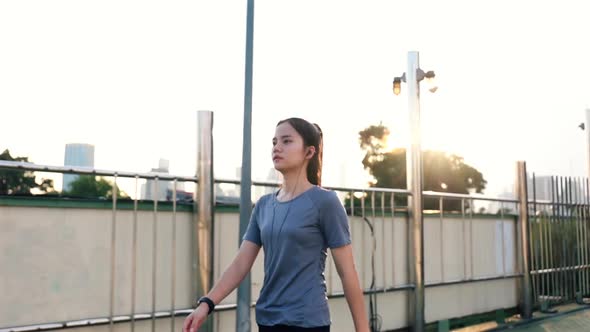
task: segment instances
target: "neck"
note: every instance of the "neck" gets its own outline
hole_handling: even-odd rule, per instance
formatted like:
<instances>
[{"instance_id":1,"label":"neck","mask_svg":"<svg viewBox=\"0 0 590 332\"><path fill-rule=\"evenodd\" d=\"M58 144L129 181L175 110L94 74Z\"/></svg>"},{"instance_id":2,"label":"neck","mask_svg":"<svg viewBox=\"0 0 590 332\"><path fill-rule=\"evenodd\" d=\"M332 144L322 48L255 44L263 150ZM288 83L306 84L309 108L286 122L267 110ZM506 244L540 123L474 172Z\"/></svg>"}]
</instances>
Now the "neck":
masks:
<instances>
[{"instance_id":1,"label":"neck","mask_svg":"<svg viewBox=\"0 0 590 332\"><path fill-rule=\"evenodd\" d=\"M305 170L295 170L295 171L283 174L283 183L279 195L283 199L291 199L313 186L308 180Z\"/></svg>"}]
</instances>

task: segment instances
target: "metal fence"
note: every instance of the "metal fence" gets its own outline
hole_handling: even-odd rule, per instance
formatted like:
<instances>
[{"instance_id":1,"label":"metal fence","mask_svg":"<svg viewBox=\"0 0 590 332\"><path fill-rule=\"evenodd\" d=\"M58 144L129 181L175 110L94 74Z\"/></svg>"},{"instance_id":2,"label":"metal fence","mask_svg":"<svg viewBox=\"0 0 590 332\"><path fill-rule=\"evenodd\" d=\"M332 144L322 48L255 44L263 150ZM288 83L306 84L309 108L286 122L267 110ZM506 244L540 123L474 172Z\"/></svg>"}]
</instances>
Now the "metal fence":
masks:
<instances>
[{"instance_id":1,"label":"metal fence","mask_svg":"<svg viewBox=\"0 0 590 332\"><path fill-rule=\"evenodd\" d=\"M176 263L177 234L176 225L178 201L177 195L179 183L187 183L194 184L198 183L197 177L184 177L157 173L140 173L99 170L76 167L62 167L37 165L29 163L0 161L0 169L16 171L73 174L81 176L102 177L112 183L110 199L111 217L107 224L110 229L109 247L110 251L110 265L103 267L109 270L110 278L109 287L109 317L96 317L79 320L63 322L30 322L36 325L0 329L0 331L32 331L79 327L85 326L109 324L112 330L114 323L127 321L131 322L131 331L135 330L135 321L151 319L152 331L156 331L156 319L191 313L188 309L176 310ZM121 249L117 247L118 225L122 208L132 211L132 223L131 264L127 267L130 271L131 278L129 292L131 307L131 314L123 316L116 316L114 312L117 286L115 283L117 270L116 258L118 253ZM151 253L152 257L151 280L151 311L137 313L137 267L138 255L145 255L138 248L138 223L140 219L138 215L140 210L144 210L151 204ZM158 302L157 271L161 268L162 262L158 261L159 228L157 225L161 223L161 214L164 211L171 213L171 237L168 241L171 255L167 258L171 261L170 276L170 305L167 311L156 310L156 303ZM134 191L131 198L122 199L117 191L122 180L132 180ZM147 185L153 187L156 198L146 201L140 199L141 194L139 189L142 182ZM156 197L160 186L169 187L171 194L165 203ZM76 198L80 200L104 200L104 197ZM171 319L170 331L176 331L175 319ZM198 255L194 255L195 260L192 266L199 266ZM47 199L57 199L48 195ZM72 200L72 198L63 198L63 200ZM144 219L140 222L149 221Z\"/></svg>"},{"instance_id":2,"label":"metal fence","mask_svg":"<svg viewBox=\"0 0 590 332\"><path fill-rule=\"evenodd\" d=\"M531 272L535 305L539 306L544 311L551 311L550 306L557 304L576 301L580 302L590 294L590 267L588 238L590 217L589 186L586 178L560 177L544 177L541 182L533 173L532 178L532 200L529 204L531 219L530 236ZM546 197L537 198L541 194Z\"/></svg>"},{"instance_id":3,"label":"metal fence","mask_svg":"<svg viewBox=\"0 0 590 332\"><path fill-rule=\"evenodd\" d=\"M123 178L134 182L135 192L132 199L122 200L115 194L109 199L112 206L110 221L110 253L109 316L71 321L32 325L28 328L21 325L19 331L31 331L47 327L61 328L108 324L112 327L116 322L129 322L133 332L137 320L151 320L151 330L155 332L157 319L175 316L184 316L191 312L191 308L179 308L175 296L177 263L176 218L178 209L176 190L178 182L186 182L199 185L197 177L183 177L161 174L146 174L44 166L20 163L0 162L0 167L5 169L82 174L108 177L112 179L113 194ZM510 241L513 249L516 245L515 240L505 241L506 230L516 227L517 218L507 208L516 209L519 203L515 200L443 193L425 192L425 199L437 201L438 209L427 210L429 234L439 238L426 243L430 253L434 248L439 255L426 258L430 261L438 260L436 271L428 267L424 288L521 277L514 258L506 259L510 256L506 251L517 252L505 244ZM361 267L359 271L361 283L369 299L372 322L375 331L380 330L382 320L377 305L377 294L402 291L413 291L417 286L409 276L410 262L408 245L409 221L407 199L410 193L406 190L375 188L353 188L327 187L338 193L350 218L353 241L360 249L355 251L355 259ZM487 274L474 266L479 263L474 255L478 247L473 243L481 240L481 235L474 231L474 224L482 226L497 219L479 220L475 207L477 201L495 201L501 206L497 215L501 223L502 270ZM125 268L130 269L131 283L128 291L131 301L131 311L129 315L116 315L114 309L117 296L115 280L117 251L126 250L117 246L119 215L124 204L130 205L133 218L131 265ZM140 205L150 204L152 232L149 236L152 245L151 312L137 312L137 257L142 254L137 247L138 235L137 228ZM202 263L204 253L213 256L212 243L206 248L198 245L200 228L196 227L191 229L194 234L193 265L199 267L191 273L198 279L208 278L214 265L212 257L208 266ZM146 202L139 199L138 187L142 181L151 181L156 186L172 184L170 202L154 200ZM170 239L166 240L170 254L170 263L164 265L157 253L161 240L157 225L163 222L162 211L172 212ZM170 269L170 299L167 311L157 306L161 284L157 281L158 271L165 266ZM329 298L343 297L343 291L332 261L329 256L325 271ZM264 188L263 192L275 191L277 183L254 182L255 201L260 197L261 192L256 193L256 188ZM461 243L462 249L446 252L450 241L444 239L445 234L461 234L453 240ZM453 264L444 261L461 255L461 274L451 271ZM215 184L240 186L240 181L216 179ZM212 279L194 284L190 293L195 294L203 291L198 288ZM194 223L198 225L198 199L193 205ZM200 235L201 239L211 238L212 228ZM170 319L170 331L178 330L178 323ZM236 308L236 304L221 306L220 310L232 310ZM429 273L438 276L428 278Z\"/></svg>"},{"instance_id":4,"label":"metal fence","mask_svg":"<svg viewBox=\"0 0 590 332\"><path fill-rule=\"evenodd\" d=\"M552 305L576 301L580 302L590 294L589 224L590 216L589 184L587 179L552 177L545 181L549 200L537 196L541 193L534 173L528 187L519 191L516 199L504 199L481 196L430 192L423 192L426 218L424 234L428 237L424 243L427 263L423 285L418 284L411 276L410 216L408 210L409 191L400 189L327 187L338 193L349 216L353 243L360 248L355 251L355 260L360 264L359 275L362 286L368 296L372 327L377 331L381 329L382 321L376 295L401 291L413 292L418 287L429 288L515 278L521 284L520 303L532 299L533 305L548 312ZM108 317L92 317L62 322L29 322L34 325L0 328L1 331L28 331L109 324L112 329L116 322L129 322L132 332L138 320L151 320L151 330L156 331L156 321L161 318L182 317L193 311L191 307L180 307L175 296L178 292L177 215L179 206L188 206L193 213L191 231L191 294L203 293L212 284L214 260L213 243L214 224L211 219L204 229L199 205L214 200L214 192L203 191L203 201L181 202L177 195L179 182L199 186L199 178L150 173L120 172L80 168L44 166L27 163L0 161L0 169L19 171L63 173L106 177L112 180L112 194L109 198L110 216L108 222L110 259L107 267L110 275ZM126 249L116 246L122 209L132 213L131 264L127 267L130 277L128 292L131 306L129 315L116 314L116 280L118 252ZM137 293L137 259L146 254L138 250L138 223L151 222L151 289L150 310L138 312ZM139 185L149 181L158 192L159 186L170 187L170 192L166 201L140 199ZM332 261L328 255L326 270L328 296L332 298L344 296ZM158 306L162 286L157 279L163 266L169 270L169 304L165 310ZM157 252L162 243L161 227L164 212L170 213L170 232L166 231L169 261L164 262ZM277 183L254 182L254 203L262 194L275 191ZM117 194L118 185L123 181L132 181L133 198L121 199ZM481 248L492 232L498 255L492 257ZM486 219L478 207L478 202L495 202L497 211L487 211L486 215L495 217ZM240 186L240 180L210 180L211 184ZM171 332L178 329L178 322L171 318L169 327ZM525 178L526 168L519 168L521 188ZM225 304L219 310L234 310L237 304ZM147 207L150 211L149 219L138 217ZM496 269L488 266L495 257ZM217 206L224 200L218 197ZM531 285L527 291L527 278Z\"/></svg>"}]
</instances>

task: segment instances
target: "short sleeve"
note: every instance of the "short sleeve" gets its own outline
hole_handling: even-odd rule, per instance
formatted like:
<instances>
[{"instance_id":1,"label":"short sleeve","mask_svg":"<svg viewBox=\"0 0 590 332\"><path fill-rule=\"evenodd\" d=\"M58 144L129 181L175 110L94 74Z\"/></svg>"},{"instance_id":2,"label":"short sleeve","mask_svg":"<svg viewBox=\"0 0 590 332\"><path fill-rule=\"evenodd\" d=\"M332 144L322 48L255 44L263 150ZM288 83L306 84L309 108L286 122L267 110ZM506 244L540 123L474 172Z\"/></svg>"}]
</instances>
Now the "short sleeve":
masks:
<instances>
[{"instance_id":1,"label":"short sleeve","mask_svg":"<svg viewBox=\"0 0 590 332\"><path fill-rule=\"evenodd\" d=\"M351 243L350 229L349 224L348 217L345 210L335 192L329 191L319 206L320 226L322 232L325 240L329 248L335 248L344 246Z\"/></svg>"},{"instance_id":2,"label":"short sleeve","mask_svg":"<svg viewBox=\"0 0 590 332\"><path fill-rule=\"evenodd\" d=\"M254 206L247 229L243 237L243 240L247 240L254 243L259 246L262 246L259 224L258 226L258 215L259 205L260 201Z\"/></svg>"}]
</instances>

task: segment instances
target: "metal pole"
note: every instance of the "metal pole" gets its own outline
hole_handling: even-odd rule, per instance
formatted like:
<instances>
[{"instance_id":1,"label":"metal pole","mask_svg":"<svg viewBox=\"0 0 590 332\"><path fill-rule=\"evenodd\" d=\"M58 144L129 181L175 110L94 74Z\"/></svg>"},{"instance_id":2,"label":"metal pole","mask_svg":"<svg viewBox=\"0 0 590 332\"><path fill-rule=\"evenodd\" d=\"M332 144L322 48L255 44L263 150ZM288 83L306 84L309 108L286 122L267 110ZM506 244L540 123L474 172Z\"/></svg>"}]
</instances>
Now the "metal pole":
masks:
<instances>
[{"instance_id":1,"label":"metal pole","mask_svg":"<svg viewBox=\"0 0 590 332\"><path fill-rule=\"evenodd\" d=\"M590 108L586 108L586 118L585 127L587 142L586 146L587 164L587 169L588 173L587 174L588 178L590 178Z\"/></svg>"},{"instance_id":2,"label":"metal pole","mask_svg":"<svg viewBox=\"0 0 590 332\"><path fill-rule=\"evenodd\" d=\"M466 233L465 212L465 200L463 197L461 200L461 217L462 231L463 253L463 280L468 280L467 273L467 259L468 253L467 244Z\"/></svg>"},{"instance_id":3,"label":"metal pole","mask_svg":"<svg viewBox=\"0 0 590 332\"><path fill-rule=\"evenodd\" d=\"M440 253L441 275L441 282L445 282L444 256L445 258L444 251L444 228L443 224L444 214L444 209L443 196L439 196L439 213L440 213L439 217L440 249Z\"/></svg>"},{"instance_id":4,"label":"metal pole","mask_svg":"<svg viewBox=\"0 0 590 332\"><path fill-rule=\"evenodd\" d=\"M132 284L131 289L131 332L135 332L135 319L136 301L137 279L137 260L138 220L138 187L139 177L135 175L135 195L133 201L133 231L132 246L131 281Z\"/></svg>"},{"instance_id":5,"label":"metal pole","mask_svg":"<svg viewBox=\"0 0 590 332\"><path fill-rule=\"evenodd\" d=\"M409 321L412 326L414 332L420 332L424 331L425 325L425 295L424 284L423 221L423 183L422 176L423 172L422 165L421 138L420 109L420 94L419 83L417 79L417 72L419 68L419 53L414 50L408 53L408 69L406 73L406 78L408 90L408 104L411 134L411 147L407 152L407 185L408 189L411 193L409 200L411 224L410 235L410 247L411 253L410 278L413 282L415 286L413 294L410 298L409 315L410 313Z\"/></svg>"},{"instance_id":6,"label":"metal pole","mask_svg":"<svg viewBox=\"0 0 590 332\"><path fill-rule=\"evenodd\" d=\"M155 317L156 309L156 304L157 264L157 255L158 251L157 248L158 211L159 189L159 180L157 176L154 181L153 210L153 218L152 225L153 223L152 244L152 316L151 322L152 320L151 331L156 332L156 315Z\"/></svg>"},{"instance_id":7,"label":"metal pole","mask_svg":"<svg viewBox=\"0 0 590 332\"><path fill-rule=\"evenodd\" d=\"M194 224L194 228L193 233L196 239L193 254L193 272L196 277L192 279L196 282L193 294L197 293L197 297L204 295L211 289L213 277L213 253L214 195L213 184L214 186L213 161L213 113L210 111L198 111L198 158L197 163L198 191L196 203L197 218ZM213 331L213 320L207 320L202 328L203 331Z\"/></svg>"},{"instance_id":8,"label":"metal pole","mask_svg":"<svg viewBox=\"0 0 590 332\"><path fill-rule=\"evenodd\" d=\"M117 187L117 174L115 173L114 177L114 181L112 185L112 209L111 232L111 251L110 264L111 262L110 271L110 298L109 321L109 331L114 331L114 314L115 298L116 258L116 240L117 208L117 194L118 196Z\"/></svg>"},{"instance_id":9,"label":"metal pole","mask_svg":"<svg viewBox=\"0 0 590 332\"><path fill-rule=\"evenodd\" d=\"M519 237L519 243L521 266L521 271L523 275L521 289L520 300L522 307L522 314L525 319L532 318L532 301L530 272L529 259L530 255L529 248L529 234L528 211L527 182L526 165L525 161L519 161L517 164L517 192L519 199L519 227L517 228Z\"/></svg>"},{"instance_id":10,"label":"metal pole","mask_svg":"<svg viewBox=\"0 0 590 332\"><path fill-rule=\"evenodd\" d=\"M391 192L391 202L390 202L392 218L391 217L392 229L391 235L392 243L392 253L391 257L392 275L392 287L396 286L395 279L395 270L396 272L395 265L395 247L396 239L395 234L396 236L395 229L395 194ZM353 201L351 198L351 202Z\"/></svg>"},{"instance_id":11,"label":"metal pole","mask_svg":"<svg viewBox=\"0 0 590 332\"><path fill-rule=\"evenodd\" d=\"M247 16L246 39L245 62L245 79L244 102L243 127L243 144L240 195L240 213L239 236L238 240L240 245L248 225L252 209L251 192L251 149L252 105L253 57L254 5L254 0L247 0ZM249 272L238 287L237 294L236 332L249 332L251 329L250 316L251 292L251 276Z\"/></svg>"},{"instance_id":12,"label":"metal pole","mask_svg":"<svg viewBox=\"0 0 590 332\"><path fill-rule=\"evenodd\" d=\"M175 331L175 304L176 282L176 258L177 246L176 235L177 213L177 180L175 179L173 183L173 195L172 200L173 204L172 219L172 227L171 231L172 235L171 244L171 261L171 300L171 331Z\"/></svg>"}]
</instances>

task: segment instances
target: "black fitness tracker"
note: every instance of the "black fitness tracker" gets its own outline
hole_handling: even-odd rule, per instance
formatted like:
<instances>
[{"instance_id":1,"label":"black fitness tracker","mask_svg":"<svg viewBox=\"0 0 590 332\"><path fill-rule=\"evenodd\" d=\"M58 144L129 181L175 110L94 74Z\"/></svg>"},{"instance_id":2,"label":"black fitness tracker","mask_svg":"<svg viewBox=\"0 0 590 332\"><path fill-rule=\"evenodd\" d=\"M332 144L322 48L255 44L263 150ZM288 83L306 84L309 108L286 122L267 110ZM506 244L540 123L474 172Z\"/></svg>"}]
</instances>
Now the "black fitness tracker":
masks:
<instances>
[{"instance_id":1,"label":"black fitness tracker","mask_svg":"<svg viewBox=\"0 0 590 332\"><path fill-rule=\"evenodd\" d=\"M198 305L199 305L204 302L205 303L207 304L209 308L208 315L209 315L214 311L215 307L215 305L211 299L205 296L202 296L198 301Z\"/></svg>"}]
</instances>

